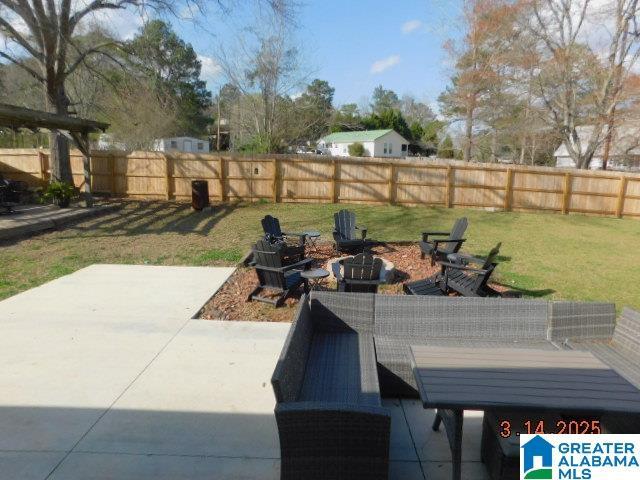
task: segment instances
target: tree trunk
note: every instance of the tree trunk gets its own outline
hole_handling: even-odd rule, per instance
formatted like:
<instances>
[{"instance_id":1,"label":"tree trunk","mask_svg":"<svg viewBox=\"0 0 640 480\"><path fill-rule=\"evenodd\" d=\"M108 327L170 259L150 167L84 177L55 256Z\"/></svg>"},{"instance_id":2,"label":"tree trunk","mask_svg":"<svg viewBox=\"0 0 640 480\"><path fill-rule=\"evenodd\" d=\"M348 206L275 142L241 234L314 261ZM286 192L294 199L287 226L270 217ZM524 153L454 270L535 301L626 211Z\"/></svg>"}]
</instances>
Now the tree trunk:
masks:
<instances>
[{"instance_id":1,"label":"tree trunk","mask_svg":"<svg viewBox=\"0 0 640 480\"><path fill-rule=\"evenodd\" d=\"M57 130L52 130L50 134L50 151L51 181L58 181L73 184L73 179L70 160L68 138L61 132ZM50 83L47 87L47 98L49 105L49 109L60 115L68 115L68 101L63 84Z\"/></svg>"},{"instance_id":2,"label":"tree trunk","mask_svg":"<svg viewBox=\"0 0 640 480\"><path fill-rule=\"evenodd\" d=\"M470 162L472 153L473 131L473 117L474 109L469 105L467 108L465 124L465 141L463 155L463 160L466 162Z\"/></svg>"}]
</instances>

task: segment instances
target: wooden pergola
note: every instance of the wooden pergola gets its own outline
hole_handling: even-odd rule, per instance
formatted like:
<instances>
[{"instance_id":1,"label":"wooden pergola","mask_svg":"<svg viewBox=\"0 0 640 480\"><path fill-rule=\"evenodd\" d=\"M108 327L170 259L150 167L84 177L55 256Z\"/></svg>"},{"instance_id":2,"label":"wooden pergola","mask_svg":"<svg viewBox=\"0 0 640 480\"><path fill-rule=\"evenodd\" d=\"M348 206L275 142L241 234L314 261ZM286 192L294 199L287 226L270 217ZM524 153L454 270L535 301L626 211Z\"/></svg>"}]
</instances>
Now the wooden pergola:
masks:
<instances>
[{"instance_id":1,"label":"wooden pergola","mask_svg":"<svg viewBox=\"0 0 640 480\"><path fill-rule=\"evenodd\" d=\"M88 206L92 205L91 184L91 154L89 140L89 133L104 131L109 127L107 123L41 111L0 103L0 126L15 130L24 129L35 131L42 129L66 132L83 155L84 192L85 200Z\"/></svg>"}]
</instances>

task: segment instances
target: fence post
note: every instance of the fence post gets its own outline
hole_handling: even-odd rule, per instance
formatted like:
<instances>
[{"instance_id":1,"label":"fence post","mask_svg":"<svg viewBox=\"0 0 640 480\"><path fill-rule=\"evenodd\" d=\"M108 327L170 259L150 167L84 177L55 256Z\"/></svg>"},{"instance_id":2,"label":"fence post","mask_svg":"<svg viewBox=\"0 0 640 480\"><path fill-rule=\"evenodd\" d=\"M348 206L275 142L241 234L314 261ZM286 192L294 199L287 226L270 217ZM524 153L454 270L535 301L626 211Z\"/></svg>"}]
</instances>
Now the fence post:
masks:
<instances>
[{"instance_id":1,"label":"fence post","mask_svg":"<svg viewBox=\"0 0 640 480\"><path fill-rule=\"evenodd\" d=\"M504 208L505 211L510 211L511 209L512 198L513 190L513 184L514 170L508 167L507 172L506 185L505 189Z\"/></svg>"},{"instance_id":2,"label":"fence post","mask_svg":"<svg viewBox=\"0 0 640 480\"><path fill-rule=\"evenodd\" d=\"M38 155L40 170L40 177L44 185L45 184L47 179L46 177L47 169L45 165L45 161L47 157L42 151L38 151Z\"/></svg>"},{"instance_id":3,"label":"fence post","mask_svg":"<svg viewBox=\"0 0 640 480\"><path fill-rule=\"evenodd\" d=\"M165 155L164 154L165 164L165 170L166 192L166 200L170 200L171 196L171 173L170 169L171 161L169 156Z\"/></svg>"},{"instance_id":4,"label":"fence post","mask_svg":"<svg viewBox=\"0 0 640 480\"><path fill-rule=\"evenodd\" d=\"M225 191L226 186L225 185L225 177L224 162L224 158L220 155L219 162L219 172L220 194L220 203L224 203L226 198Z\"/></svg>"},{"instance_id":5,"label":"fence post","mask_svg":"<svg viewBox=\"0 0 640 480\"><path fill-rule=\"evenodd\" d=\"M110 187L111 195L114 196L116 195L116 160L115 155L111 154L109 155L110 177Z\"/></svg>"},{"instance_id":6,"label":"fence post","mask_svg":"<svg viewBox=\"0 0 640 480\"><path fill-rule=\"evenodd\" d=\"M625 195L626 195L627 177L622 175L620 178L620 184L617 202L616 211L616 215L618 218L622 218L624 209Z\"/></svg>"},{"instance_id":7,"label":"fence post","mask_svg":"<svg viewBox=\"0 0 640 480\"><path fill-rule=\"evenodd\" d=\"M452 208L453 184L453 167L450 165L447 166L446 181L446 185L445 192L446 196L445 203L447 208Z\"/></svg>"},{"instance_id":8,"label":"fence post","mask_svg":"<svg viewBox=\"0 0 640 480\"><path fill-rule=\"evenodd\" d=\"M571 186L571 175L568 171L565 175L563 195L562 214L568 214L570 210Z\"/></svg>"},{"instance_id":9,"label":"fence post","mask_svg":"<svg viewBox=\"0 0 640 480\"><path fill-rule=\"evenodd\" d=\"M274 203L278 203L279 199L279 193L278 195L279 185L279 165L278 158L274 158L273 163L273 201Z\"/></svg>"},{"instance_id":10,"label":"fence post","mask_svg":"<svg viewBox=\"0 0 640 480\"><path fill-rule=\"evenodd\" d=\"M396 201L396 196L395 189L396 183L395 179L396 173L396 167L392 164L388 164L389 170L388 194L389 204L394 205Z\"/></svg>"},{"instance_id":11,"label":"fence post","mask_svg":"<svg viewBox=\"0 0 640 480\"><path fill-rule=\"evenodd\" d=\"M331 191L331 195L332 203L338 203L339 197L339 192L337 183L338 181L338 165L335 159L332 159L332 176Z\"/></svg>"}]
</instances>

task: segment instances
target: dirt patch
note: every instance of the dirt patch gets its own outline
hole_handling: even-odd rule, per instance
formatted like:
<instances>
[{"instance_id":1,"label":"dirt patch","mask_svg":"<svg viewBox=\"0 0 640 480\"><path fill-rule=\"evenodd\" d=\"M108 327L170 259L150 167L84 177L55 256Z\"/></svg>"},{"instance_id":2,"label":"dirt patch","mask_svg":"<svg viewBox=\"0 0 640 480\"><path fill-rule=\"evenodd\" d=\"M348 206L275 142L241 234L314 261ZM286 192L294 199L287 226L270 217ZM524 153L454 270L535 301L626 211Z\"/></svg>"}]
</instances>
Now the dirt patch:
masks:
<instances>
[{"instance_id":1,"label":"dirt patch","mask_svg":"<svg viewBox=\"0 0 640 480\"><path fill-rule=\"evenodd\" d=\"M284 306L276 309L272 305L248 300L249 296L257 285L256 272L251 268L242 267L237 270L213 298L205 306L201 314L202 319L218 319L238 321L246 320L276 322L286 322L291 321L295 313L301 291L286 300ZM379 293L403 295L402 284L406 282L427 278L438 272L438 266L431 266L429 259L421 260L420 255L420 248L416 245L387 244L379 246L373 249L373 253L390 261L395 265L396 273L393 283L380 286ZM317 249L311 248L307 251L307 255L316 260L316 265L320 267L325 266L328 260L337 256L333 249L333 244L318 244ZM327 280L320 285L318 290L336 291L336 283L332 280Z\"/></svg>"}]
</instances>

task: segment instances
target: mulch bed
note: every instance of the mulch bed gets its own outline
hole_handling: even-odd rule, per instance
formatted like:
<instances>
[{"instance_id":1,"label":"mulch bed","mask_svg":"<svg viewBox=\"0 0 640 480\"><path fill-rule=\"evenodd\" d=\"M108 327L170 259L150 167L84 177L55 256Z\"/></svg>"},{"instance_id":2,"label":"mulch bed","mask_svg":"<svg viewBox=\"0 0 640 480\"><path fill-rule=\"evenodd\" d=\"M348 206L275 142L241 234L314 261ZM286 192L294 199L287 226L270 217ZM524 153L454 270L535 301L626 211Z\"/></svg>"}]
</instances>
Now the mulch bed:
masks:
<instances>
[{"instance_id":1,"label":"mulch bed","mask_svg":"<svg viewBox=\"0 0 640 480\"><path fill-rule=\"evenodd\" d=\"M284 306L276 309L272 305L261 302L249 302L247 298L257 285L257 280L255 272L252 268L240 267L236 271L216 294L203 308L200 315L202 319L241 321L245 320L275 322L290 322L293 318L301 292L287 299ZM380 286L379 293L403 295L402 284L406 282L423 279L437 273L438 266L431 266L429 259L421 260L420 255L420 248L416 245L385 244L374 248L373 253L393 263L395 267L395 277L393 283ZM331 243L318 244L317 249L310 248L307 252L307 256L316 259L316 266L326 268L327 261L337 256ZM336 284L334 280L328 279L319 286L318 290L336 290ZM497 289L504 289L499 286L491 285Z\"/></svg>"}]
</instances>

